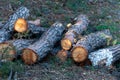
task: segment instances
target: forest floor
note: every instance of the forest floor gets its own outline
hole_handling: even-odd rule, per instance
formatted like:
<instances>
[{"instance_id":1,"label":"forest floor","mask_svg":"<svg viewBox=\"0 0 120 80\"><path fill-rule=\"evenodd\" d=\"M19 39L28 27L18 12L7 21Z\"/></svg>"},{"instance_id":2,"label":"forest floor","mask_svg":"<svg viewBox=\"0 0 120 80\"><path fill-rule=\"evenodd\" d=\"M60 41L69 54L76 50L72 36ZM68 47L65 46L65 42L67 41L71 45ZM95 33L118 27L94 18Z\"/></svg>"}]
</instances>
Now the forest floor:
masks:
<instances>
[{"instance_id":1,"label":"forest floor","mask_svg":"<svg viewBox=\"0 0 120 80\"><path fill-rule=\"evenodd\" d=\"M87 34L93 32L105 29L110 29L113 35L115 40L116 40L117 44L120 44L120 0L6 0L0 0L0 21L2 21L4 23L15 10L21 6L25 6L29 9L31 14L28 20L34 20L40 18L41 20L41 26L45 27L49 27L51 25L56 21L60 21L64 23L64 25L68 24L69 23L78 15L82 13L88 15L90 22L88 30L86 32ZM15 72L16 72L18 80L120 80L120 61L117 61L114 66L115 68L111 70L109 70L106 68L98 68L100 69L91 66L87 66L83 68L80 68L82 67L76 65L71 59L69 59L63 63L58 59L54 56L49 56L43 61L42 61L30 66L24 65L24 63L20 61L16 61L13 63L11 64L18 65ZM3 75L1 76L0 80L4 80L8 75L9 70L8 66L10 65L6 64L6 66L5 66L0 74L5 74L6 75L3 79ZM6 69L5 67L6 67L8 68Z\"/></svg>"}]
</instances>

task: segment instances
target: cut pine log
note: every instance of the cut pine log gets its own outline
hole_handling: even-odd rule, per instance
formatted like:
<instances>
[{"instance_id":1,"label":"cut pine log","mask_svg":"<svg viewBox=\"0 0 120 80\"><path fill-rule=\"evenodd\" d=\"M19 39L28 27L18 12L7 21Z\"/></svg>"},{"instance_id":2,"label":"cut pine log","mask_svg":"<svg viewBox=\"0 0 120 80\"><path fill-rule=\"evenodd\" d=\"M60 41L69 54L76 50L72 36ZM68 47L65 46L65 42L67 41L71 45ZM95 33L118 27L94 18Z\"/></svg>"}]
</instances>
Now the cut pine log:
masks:
<instances>
[{"instance_id":1,"label":"cut pine log","mask_svg":"<svg viewBox=\"0 0 120 80\"><path fill-rule=\"evenodd\" d=\"M104 65L108 67L112 66L113 63L120 59L120 44L116 45L106 48L102 49L100 49L98 50L90 53L88 58L89 58L92 63L93 66L104 66Z\"/></svg>"},{"instance_id":2,"label":"cut pine log","mask_svg":"<svg viewBox=\"0 0 120 80\"><path fill-rule=\"evenodd\" d=\"M94 51L94 50L103 46L106 46L108 42L108 40L111 40L112 39L112 35L111 35L109 30L102 30L104 31L95 32L97 33L92 33L88 35L77 41L77 42L74 46L72 50L72 54L71 52L73 60L76 62L82 62L86 60L89 52Z\"/></svg>"},{"instance_id":3,"label":"cut pine log","mask_svg":"<svg viewBox=\"0 0 120 80\"><path fill-rule=\"evenodd\" d=\"M16 40L10 40L5 42L11 44L12 44L16 50L16 51L20 51L25 48L26 48L30 45L36 41L37 40L32 40L22 39L18 39Z\"/></svg>"},{"instance_id":4,"label":"cut pine log","mask_svg":"<svg viewBox=\"0 0 120 80\"><path fill-rule=\"evenodd\" d=\"M88 18L84 15L80 15L76 18L79 18L76 23L77 24L72 25L65 34L64 38L61 40L61 45L64 50L69 50L76 41L76 39L77 35L81 35L79 34L83 33L83 30L84 32L87 28L89 22Z\"/></svg>"},{"instance_id":5,"label":"cut pine log","mask_svg":"<svg viewBox=\"0 0 120 80\"><path fill-rule=\"evenodd\" d=\"M21 7L12 15L11 15L7 22L4 24L0 32L0 42L2 42L7 40L13 35L11 34L14 29L12 28L14 28L14 24L17 19L20 18L27 18L29 15L29 10L25 7Z\"/></svg>"},{"instance_id":6,"label":"cut pine log","mask_svg":"<svg viewBox=\"0 0 120 80\"><path fill-rule=\"evenodd\" d=\"M19 39L17 40L12 40L1 43L0 44L0 57L2 58L0 58L3 62L4 59L4 61L8 60L12 60L19 56L22 49L26 48L34 42L36 40L29 40L23 39Z\"/></svg>"},{"instance_id":7,"label":"cut pine log","mask_svg":"<svg viewBox=\"0 0 120 80\"><path fill-rule=\"evenodd\" d=\"M62 62L66 61L67 58L71 56L71 55L70 51L68 51L61 49L63 50L58 51L57 55L56 55Z\"/></svg>"},{"instance_id":8,"label":"cut pine log","mask_svg":"<svg viewBox=\"0 0 120 80\"><path fill-rule=\"evenodd\" d=\"M13 45L12 45L8 43L0 43L0 58L1 62L3 62L9 60L9 61L14 59L15 57L16 52Z\"/></svg>"},{"instance_id":9,"label":"cut pine log","mask_svg":"<svg viewBox=\"0 0 120 80\"><path fill-rule=\"evenodd\" d=\"M29 10L25 7L21 6L23 7L18 8L13 15L11 15L7 22L5 24L3 28L9 30L9 31L13 31L14 29L14 24L17 19L22 18L26 19L30 14L29 15Z\"/></svg>"},{"instance_id":10,"label":"cut pine log","mask_svg":"<svg viewBox=\"0 0 120 80\"><path fill-rule=\"evenodd\" d=\"M18 18L20 19L17 19L14 25L14 30L21 33L28 31L27 30L31 31L32 34L37 34L42 33L48 30L47 28L37 26L33 24L29 23L24 19L22 18Z\"/></svg>"},{"instance_id":11,"label":"cut pine log","mask_svg":"<svg viewBox=\"0 0 120 80\"><path fill-rule=\"evenodd\" d=\"M56 42L60 40L62 36L62 34L65 29L65 28L61 23L57 22L53 24L48 30L48 31L43 34L39 40L34 43L23 50L22 54L22 58L24 62L24 63L28 64L32 64L36 63L36 62L41 60L42 59L49 53L50 53L50 52L53 48Z\"/></svg>"}]
</instances>

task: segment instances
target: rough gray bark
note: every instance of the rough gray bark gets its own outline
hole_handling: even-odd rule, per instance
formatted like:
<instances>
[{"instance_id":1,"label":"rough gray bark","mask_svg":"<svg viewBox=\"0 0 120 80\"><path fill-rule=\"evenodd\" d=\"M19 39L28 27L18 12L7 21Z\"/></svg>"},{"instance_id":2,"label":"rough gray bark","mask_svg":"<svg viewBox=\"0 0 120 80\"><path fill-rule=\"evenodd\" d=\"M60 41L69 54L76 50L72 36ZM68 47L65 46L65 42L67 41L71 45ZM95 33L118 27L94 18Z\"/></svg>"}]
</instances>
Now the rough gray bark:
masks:
<instances>
[{"instance_id":1,"label":"rough gray bark","mask_svg":"<svg viewBox=\"0 0 120 80\"><path fill-rule=\"evenodd\" d=\"M13 29L15 21L19 18L27 18L29 15L29 10L25 7L21 7L12 15L11 15L7 22L4 24L0 32L0 42L2 42L7 40L12 36L11 32L15 29Z\"/></svg>"},{"instance_id":2,"label":"rough gray bark","mask_svg":"<svg viewBox=\"0 0 120 80\"><path fill-rule=\"evenodd\" d=\"M33 40L21 39L16 39L18 40L14 40L6 41L6 43L9 43L13 45L17 51L19 51L25 48L26 48L34 42L37 40Z\"/></svg>"},{"instance_id":3,"label":"rough gray bark","mask_svg":"<svg viewBox=\"0 0 120 80\"><path fill-rule=\"evenodd\" d=\"M1 29L0 32L0 43L5 41L9 39L11 36L11 32L4 29Z\"/></svg>"},{"instance_id":4,"label":"rough gray bark","mask_svg":"<svg viewBox=\"0 0 120 80\"><path fill-rule=\"evenodd\" d=\"M28 30L30 30L33 34L37 34L45 32L49 29L48 28L36 26L36 25L29 23L28 24Z\"/></svg>"},{"instance_id":5,"label":"rough gray bark","mask_svg":"<svg viewBox=\"0 0 120 80\"><path fill-rule=\"evenodd\" d=\"M32 44L35 40L29 40L23 39L19 39L17 40L12 40L1 43L0 44L0 52L1 50L0 56L1 58L0 59L3 61L7 61L8 60L9 61L14 59L21 55L22 48L23 49L27 47Z\"/></svg>"},{"instance_id":6,"label":"rough gray bark","mask_svg":"<svg viewBox=\"0 0 120 80\"><path fill-rule=\"evenodd\" d=\"M36 54L37 56L37 60L39 61L40 60L46 56L53 48L56 42L60 40L62 36L62 34L65 29L65 28L61 23L57 22L53 24L48 30L48 31L43 34L40 39L31 45L29 46L25 49L24 50L22 54L22 58L25 63L28 64L32 64L38 61L35 60L36 61L30 60L32 59L35 59L33 58L32 57L34 56L31 56L31 59L29 58L28 60L28 58L24 58L24 55L28 54L26 55L28 55L32 53L32 54Z\"/></svg>"},{"instance_id":7,"label":"rough gray bark","mask_svg":"<svg viewBox=\"0 0 120 80\"><path fill-rule=\"evenodd\" d=\"M91 61L94 67L95 66L99 66L97 65L101 66L105 65L109 67L116 61L120 59L120 44L106 48L97 50L97 51L92 52L89 54L89 58Z\"/></svg>"},{"instance_id":8,"label":"rough gray bark","mask_svg":"<svg viewBox=\"0 0 120 80\"><path fill-rule=\"evenodd\" d=\"M72 47L73 43L75 43L75 40L78 34L79 36L82 32L83 34L83 30L84 32L87 28L89 21L87 16L85 15L79 15L76 19L77 23L76 21L76 24L72 25L65 34L65 35L61 42L61 45L63 49L68 50ZM70 42L67 44L65 43ZM65 44L65 45L64 46L64 44Z\"/></svg>"},{"instance_id":9,"label":"rough gray bark","mask_svg":"<svg viewBox=\"0 0 120 80\"><path fill-rule=\"evenodd\" d=\"M111 35L109 30L102 30L104 31L100 31L95 33L88 34L90 35L85 36L79 40L77 42L74 46L72 50L72 56L74 60L74 61L78 62L82 62L86 60L84 59L87 59L88 53L94 51L94 50L103 46L107 46L108 40L111 40L112 39L112 35Z\"/></svg>"},{"instance_id":10,"label":"rough gray bark","mask_svg":"<svg viewBox=\"0 0 120 80\"><path fill-rule=\"evenodd\" d=\"M25 18L26 19L30 14L29 15L29 10L25 7L21 6L23 7L18 8L13 15L11 15L9 19L7 19L9 20L5 22L7 23L5 23L3 28L9 31L13 31L15 21L19 18Z\"/></svg>"},{"instance_id":11,"label":"rough gray bark","mask_svg":"<svg viewBox=\"0 0 120 80\"><path fill-rule=\"evenodd\" d=\"M62 49L61 46L57 46L59 47L54 47L50 53L53 55L56 55L58 52L59 51Z\"/></svg>"},{"instance_id":12,"label":"rough gray bark","mask_svg":"<svg viewBox=\"0 0 120 80\"><path fill-rule=\"evenodd\" d=\"M74 46L74 48L80 46L84 48L89 52L90 52L96 49L97 48L101 47L102 46L106 46L108 42L108 39L112 39L112 36L109 30L102 30L104 31L95 32L97 33L92 33L88 35L77 41L77 42Z\"/></svg>"}]
</instances>

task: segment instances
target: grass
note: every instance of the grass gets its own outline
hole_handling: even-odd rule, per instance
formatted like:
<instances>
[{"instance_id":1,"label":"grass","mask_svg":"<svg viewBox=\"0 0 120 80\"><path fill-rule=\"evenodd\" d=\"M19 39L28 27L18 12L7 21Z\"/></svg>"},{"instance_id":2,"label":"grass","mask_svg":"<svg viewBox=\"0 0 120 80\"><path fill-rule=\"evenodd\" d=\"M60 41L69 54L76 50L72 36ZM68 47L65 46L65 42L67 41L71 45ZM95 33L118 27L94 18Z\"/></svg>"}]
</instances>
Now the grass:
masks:
<instances>
[{"instance_id":1,"label":"grass","mask_svg":"<svg viewBox=\"0 0 120 80\"><path fill-rule=\"evenodd\" d=\"M87 10L88 10L88 6L86 2L88 1L85 0L67 0L66 5L68 8L76 12L78 11Z\"/></svg>"},{"instance_id":2,"label":"grass","mask_svg":"<svg viewBox=\"0 0 120 80\"><path fill-rule=\"evenodd\" d=\"M0 77L5 78L7 78L12 68L13 72L20 72L24 71L23 65L20 60L18 60L14 62L9 61L2 63L1 62L0 71Z\"/></svg>"}]
</instances>

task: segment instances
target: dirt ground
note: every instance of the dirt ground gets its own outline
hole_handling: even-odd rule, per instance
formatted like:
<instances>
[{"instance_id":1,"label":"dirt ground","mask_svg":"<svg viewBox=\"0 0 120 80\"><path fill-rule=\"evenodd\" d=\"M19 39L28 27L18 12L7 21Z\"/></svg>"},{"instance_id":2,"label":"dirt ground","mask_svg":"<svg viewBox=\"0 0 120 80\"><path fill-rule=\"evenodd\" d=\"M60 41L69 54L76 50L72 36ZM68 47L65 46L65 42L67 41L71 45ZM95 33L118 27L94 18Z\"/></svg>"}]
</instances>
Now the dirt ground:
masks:
<instances>
[{"instance_id":1,"label":"dirt ground","mask_svg":"<svg viewBox=\"0 0 120 80\"><path fill-rule=\"evenodd\" d=\"M86 34L97 31L98 30L106 29L110 29L114 37L118 44L120 43L120 0L0 0L0 21L4 23L15 10L21 6L25 6L29 9L31 14L28 20L34 20L38 18L42 19L41 20L41 26L46 27L48 27L56 21L60 21L64 23L64 25L65 25L73 21L74 17L75 17L80 14L85 14L89 17L90 21L89 27L86 33ZM16 73L17 75L18 80L120 80L120 61L117 61L114 66L116 68L109 70L104 67L100 68L96 68L91 66L87 66L83 68L82 68L79 66L78 66L70 59L63 63L55 57L53 56L49 56L51 57L47 57L47 60L40 62L37 63L33 65L29 66L22 64L23 65L24 65L24 71L19 73L19 72ZM0 80L4 80L5 79L0 78Z\"/></svg>"}]
</instances>

